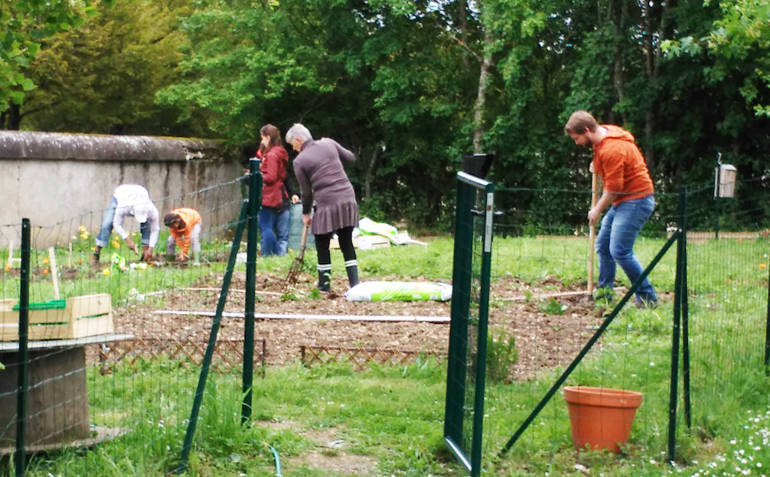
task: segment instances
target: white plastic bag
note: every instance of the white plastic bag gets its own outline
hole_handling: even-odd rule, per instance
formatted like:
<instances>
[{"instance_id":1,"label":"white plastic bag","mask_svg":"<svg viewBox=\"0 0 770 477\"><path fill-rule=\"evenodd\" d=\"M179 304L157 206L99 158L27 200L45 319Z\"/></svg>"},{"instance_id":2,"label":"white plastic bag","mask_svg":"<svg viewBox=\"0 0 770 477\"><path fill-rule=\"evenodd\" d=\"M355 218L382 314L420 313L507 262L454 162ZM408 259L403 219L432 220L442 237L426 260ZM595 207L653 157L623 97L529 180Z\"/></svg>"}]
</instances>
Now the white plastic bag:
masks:
<instances>
[{"instance_id":1,"label":"white plastic bag","mask_svg":"<svg viewBox=\"0 0 770 477\"><path fill-rule=\"evenodd\" d=\"M360 283L350 289L344 294L348 301L427 301L431 300L440 301L447 301L451 299L452 291L452 286L444 283L428 282L406 282L371 281Z\"/></svg>"}]
</instances>

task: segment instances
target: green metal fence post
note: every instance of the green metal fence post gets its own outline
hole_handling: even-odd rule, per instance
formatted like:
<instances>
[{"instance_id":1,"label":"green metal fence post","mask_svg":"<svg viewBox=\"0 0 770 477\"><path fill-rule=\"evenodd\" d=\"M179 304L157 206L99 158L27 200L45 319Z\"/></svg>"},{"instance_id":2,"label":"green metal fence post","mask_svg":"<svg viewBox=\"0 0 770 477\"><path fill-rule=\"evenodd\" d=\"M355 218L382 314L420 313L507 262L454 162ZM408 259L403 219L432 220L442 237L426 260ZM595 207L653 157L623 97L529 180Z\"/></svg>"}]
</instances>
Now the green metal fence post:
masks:
<instances>
[{"instance_id":1,"label":"green metal fence post","mask_svg":"<svg viewBox=\"0 0 770 477\"><path fill-rule=\"evenodd\" d=\"M250 419L252 412L253 378L254 332L255 291L258 233L258 224L257 217L260 209L261 199L262 177L259 171L260 161L253 157L250 161L250 173L248 211L248 222L245 297L245 314L243 359L242 388L243 398L241 416L241 422L245 423Z\"/></svg>"},{"instance_id":2,"label":"green metal fence post","mask_svg":"<svg viewBox=\"0 0 770 477\"><path fill-rule=\"evenodd\" d=\"M683 241L680 229L677 247L677 252L675 286L673 309L672 340L671 354L670 377L669 419L668 428L668 444L667 461L673 464L675 457L676 425L676 408L678 397L678 382L681 316L682 284L682 277L684 273L682 260L683 256ZM682 206L683 199L680 194L680 211L682 210Z\"/></svg>"},{"instance_id":3,"label":"green metal fence post","mask_svg":"<svg viewBox=\"0 0 770 477\"><path fill-rule=\"evenodd\" d=\"M766 376L770 376L770 267L768 267L768 290L767 301L766 324L766 332L765 355L765 372Z\"/></svg>"},{"instance_id":4,"label":"green metal fence post","mask_svg":"<svg viewBox=\"0 0 770 477\"><path fill-rule=\"evenodd\" d=\"M472 216L468 213L472 206L474 191L458 180L457 185L457 196L455 230L453 282L453 296L451 302L450 341L449 345L450 351L449 355L446 398L445 407L446 411L444 431L444 436L449 436L458 443L462 441L462 412L464 395L465 371L465 365L461 357L465 358L467 344L464 340L460 339L463 335L460 330L467 328L467 319L470 302L470 297L454 291L466 290L470 285L472 256L464 251L463 247L472 244Z\"/></svg>"},{"instance_id":5,"label":"green metal fence post","mask_svg":"<svg viewBox=\"0 0 770 477\"><path fill-rule=\"evenodd\" d=\"M477 362L477 373L474 400L474 412L471 460L472 467L471 472L472 477L476 477L480 475L481 468L483 427L486 367L488 328L488 322L492 249L494 205L494 184L488 183L484 191L485 195L483 220L484 230L481 270L481 285L478 314L479 318Z\"/></svg>"},{"instance_id":6,"label":"green metal fence post","mask_svg":"<svg viewBox=\"0 0 770 477\"><path fill-rule=\"evenodd\" d=\"M720 204L721 190L721 153L718 153L717 158L717 165L715 175L715 197L716 207L715 230L715 239L719 240L719 227L721 208Z\"/></svg>"},{"instance_id":7,"label":"green metal fence post","mask_svg":"<svg viewBox=\"0 0 770 477\"><path fill-rule=\"evenodd\" d=\"M179 464L175 473L184 473L187 469L189 457L203 396L217 338L219 328L227 297L231 280L247 217L248 201L244 201L241 210L232 244L231 250L215 314L213 320L208 343L201 366L201 370L188 425Z\"/></svg>"},{"instance_id":8,"label":"green metal fence post","mask_svg":"<svg viewBox=\"0 0 770 477\"><path fill-rule=\"evenodd\" d=\"M30 222L28 218L23 218L21 226L22 235L21 240L20 298L19 302L18 347L19 345L18 360L17 414L16 437L16 447L14 455L15 471L15 477L21 477L25 475L26 454L25 447L27 408L27 399L29 379L28 336L28 320L30 273Z\"/></svg>"},{"instance_id":9,"label":"green metal fence post","mask_svg":"<svg viewBox=\"0 0 770 477\"><path fill-rule=\"evenodd\" d=\"M681 306L682 338L682 357L683 361L682 366L684 410L685 416L685 420L688 430L692 428L691 411L690 384L689 320L688 300L687 263L687 225L686 221L687 205L687 190L685 186L681 191L680 199L681 213L681 227L682 233L681 238L682 272L680 302Z\"/></svg>"}]
</instances>

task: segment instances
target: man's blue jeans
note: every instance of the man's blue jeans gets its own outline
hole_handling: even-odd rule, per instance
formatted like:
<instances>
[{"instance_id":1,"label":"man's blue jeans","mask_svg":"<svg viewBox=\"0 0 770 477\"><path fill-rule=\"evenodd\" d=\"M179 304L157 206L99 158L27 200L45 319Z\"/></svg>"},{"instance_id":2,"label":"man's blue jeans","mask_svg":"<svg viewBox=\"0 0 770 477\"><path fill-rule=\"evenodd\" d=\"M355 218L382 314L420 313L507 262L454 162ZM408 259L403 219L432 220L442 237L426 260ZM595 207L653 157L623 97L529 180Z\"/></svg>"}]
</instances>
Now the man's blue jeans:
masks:
<instances>
[{"instance_id":1,"label":"man's blue jeans","mask_svg":"<svg viewBox=\"0 0 770 477\"><path fill-rule=\"evenodd\" d=\"M95 241L96 246L103 248L107 246L113 229L113 223L116 212L117 204L117 200L113 197L104 212L100 229ZM140 224L140 231L142 239L142 244L146 246L149 245L150 231L149 221Z\"/></svg>"},{"instance_id":2,"label":"man's blue jeans","mask_svg":"<svg viewBox=\"0 0 770 477\"><path fill-rule=\"evenodd\" d=\"M288 241L290 220L290 209L288 208L277 214L274 209L262 207L259 212L258 218L261 240L260 238L262 256L278 255L280 256L285 255L288 251Z\"/></svg>"},{"instance_id":3,"label":"man's blue jeans","mask_svg":"<svg viewBox=\"0 0 770 477\"><path fill-rule=\"evenodd\" d=\"M636 239L643 226L653 212L655 205L654 196L650 195L644 198L623 202L610 208L608 212L604 215L596 241L596 251L599 257L599 277L598 288L613 287L616 273L616 264L620 265L633 285L644 270L633 253L633 247ZM657 301L654 289L646 277L637 290L636 297L637 301L653 302Z\"/></svg>"}]
</instances>

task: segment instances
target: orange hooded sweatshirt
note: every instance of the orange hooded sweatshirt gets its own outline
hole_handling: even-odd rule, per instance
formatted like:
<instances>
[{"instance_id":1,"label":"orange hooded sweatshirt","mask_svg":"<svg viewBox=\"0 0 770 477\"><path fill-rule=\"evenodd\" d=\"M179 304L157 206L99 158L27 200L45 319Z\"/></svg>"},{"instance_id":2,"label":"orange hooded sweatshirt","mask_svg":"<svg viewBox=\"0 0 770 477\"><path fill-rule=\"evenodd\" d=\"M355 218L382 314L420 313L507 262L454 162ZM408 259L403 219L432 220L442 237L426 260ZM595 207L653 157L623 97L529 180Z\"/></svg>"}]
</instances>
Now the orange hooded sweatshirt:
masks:
<instances>
[{"instance_id":1,"label":"orange hooded sweatshirt","mask_svg":"<svg viewBox=\"0 0 770 477\"><path fill-rule=\"evenodd\" d=\"M626 201L642 198L654 193L654 188L646 162L641 152L635 144L633 134L617 126L611 125L600 125L608 130L608 135L598 144L593 146L594 153L593 162L594 170L602 179L603 189L619 195L613 203L614 206Z\"/></svg>"},{"instance_id":2,"label":"orange hooded sweatshirt","mask_svg":"<svg viewBox=\"0 0 770 477\"><path fill-rule=\"evenodd\" d=\"M191 240L190 240L193 227L197 224L201 222L201 215L195 209L187 208L176 208L170 212L181 217L181 218L185 224L185 229L179 229L169 228L169 232L173 236L176 243L180 248L184 256L188 256Z\"/></svg>"}]
</instances>

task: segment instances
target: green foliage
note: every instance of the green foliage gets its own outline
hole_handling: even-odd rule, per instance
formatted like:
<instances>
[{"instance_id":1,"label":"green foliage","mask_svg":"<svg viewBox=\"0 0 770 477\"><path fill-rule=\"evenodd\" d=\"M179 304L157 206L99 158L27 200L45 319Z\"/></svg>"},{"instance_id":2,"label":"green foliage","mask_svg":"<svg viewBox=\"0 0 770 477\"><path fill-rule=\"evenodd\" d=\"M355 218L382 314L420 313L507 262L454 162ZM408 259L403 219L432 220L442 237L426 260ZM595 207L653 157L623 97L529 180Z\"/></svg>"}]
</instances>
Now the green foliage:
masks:
<instances>
[{"instance_id":1,"label":"green foliage","mask_svg":"<svg viewBox=\"0 0 770 477\"><path fill-rule=\"evenodd\" d=\"M10 0L0 4L0 22L3 26L0 36L0 107L1 119L0 126L6 126L8 108L17 108L24 103L26 95L36 87L35 82L26 74L25 69L35 57L39 50L41 40L58 32L69 29L81 23L85 16L93 12L92 0L54 0L43 2L32 0ZM17 117L19 109L15 109Z\"/></svg>"},{"instance_id":2,"label":"green foliage","mask_svg":"<svg viewBox=\"0 0 770 477\"><path fill-rule=\"evenodd\" d=\"M562 315L567 306L561 304L559 301L554 298L551 298L546 301L538 306L539 310L543 312L550 315Z\"/></svg>"},{"instance_id":3,"label":"green foliage","mask_svg":"<svg viewBox=\"0 0 770 477\"><path fill-rule=\"evenodd\" d=\"M48 131L89 132L120 134L183 135L204 135L208 132L196 126L197 120L178 121L176 109L155 104L155 92L177 80L175 70L182 56L179 50L187 39L179 29L179 17L189 14L192 8L190 0L168 0L161 2L146 0L121 0L111 7L100 4L89 18L76 28L56 34L43 41L41 51L25 70L39 87L29 95L23 112L22 128Z\"/></svg>"},{"instance_id":4,"label":"green foliage","mask_svg":"<svg viewBox=\"0 0 770 477\"><path fill-rule=\"evenodd\" d=\"M737 70L744 78L739 90L741 95L752 108L757 116L770 117L770 97L767 93L770 89L770 27L767 20L770 16L770 7L767 3L754 0L735 0L719 3L724 17L715 21L706 41L707 48L717 59L715 66L709 70L709 76L716 82L722 81Z\"/></svg>"},{"instance_id":5,"label":"green foliage","mask_svg":"<svg viewBox=\"0 0 770 477\"><path fill-rule=\"evenodd\" d=\"M515 335L507 333L503 328L494 328L490 330L487 342L486 372L488 378L492 383L504 381L510 378L510 368L518 361L518 350L515 343Z\"/></svg>"},{"instance_id":6,"label":"green foliage","mask_svg":"<svg viewBox=\"0 0 770 477\"><path fill-rule=\"evenodd\" d=\"M676 192L683 184L700 189L711 181L716 153L760 185L743 189L737 211L762 202L760 193L765 190L770 68L766 2L749 0L628 3L555 0L548 2L489 0L483 2L331 1L116 0L112 2L14 0L0 5L0 21L9 26L0 33L0 123L9 128L136 134L205 136L224 139L230 150L253 150L258 127L269 122L285 131L293 122L303 121L317 137L333 137L356 152L358 161L347 169L364 214L378 221L400 221L446 231L451 229L455 172L461 167L463 155L472 152L474 133L481 133L481 148L496 155L489 178L499 186L530 190L499 203L513 224L528 233L563 224L569 229L584 220L582 197L555 194L559 190L590 190L590 150L578 148L562 133L563 122L574 109L590 109L601 121L619 123L634 133L648 161L658 193ZM766 222L768 207L735 225ZM697 196L705 221L711 218L709 199ZM481 82L482 64L488 76Z\"/></svg>"}]
</instances>

